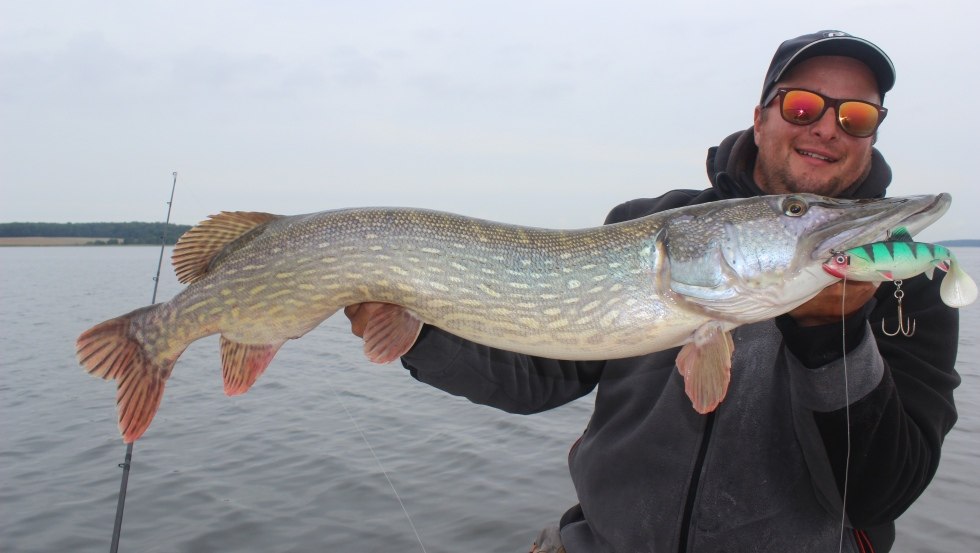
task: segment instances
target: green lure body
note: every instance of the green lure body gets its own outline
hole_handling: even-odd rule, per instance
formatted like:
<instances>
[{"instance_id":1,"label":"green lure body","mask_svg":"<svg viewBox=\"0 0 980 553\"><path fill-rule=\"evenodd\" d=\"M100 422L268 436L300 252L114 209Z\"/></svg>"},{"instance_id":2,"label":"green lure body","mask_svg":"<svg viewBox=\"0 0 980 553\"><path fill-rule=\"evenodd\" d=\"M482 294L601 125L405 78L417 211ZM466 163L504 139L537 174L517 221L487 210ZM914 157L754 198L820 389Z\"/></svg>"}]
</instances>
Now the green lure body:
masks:
<instances>
[{"instance_id":1,"label":"green lure body","mask_svg":"<svg viewBox=\"0 0 980 553\"><path fill-rule=\"evenodd\" d=\"M923 273L931 279L936 268L948 273L940 288L941 299L950 307L962 307L975 301L977 294L977 286L970 276L963 271L952 252L942 245L899 240L891 240L863 245L843 251L833 253L823 267L827 273L845 280L875 282L904 280Z\"/></svg>"}]
</instances>

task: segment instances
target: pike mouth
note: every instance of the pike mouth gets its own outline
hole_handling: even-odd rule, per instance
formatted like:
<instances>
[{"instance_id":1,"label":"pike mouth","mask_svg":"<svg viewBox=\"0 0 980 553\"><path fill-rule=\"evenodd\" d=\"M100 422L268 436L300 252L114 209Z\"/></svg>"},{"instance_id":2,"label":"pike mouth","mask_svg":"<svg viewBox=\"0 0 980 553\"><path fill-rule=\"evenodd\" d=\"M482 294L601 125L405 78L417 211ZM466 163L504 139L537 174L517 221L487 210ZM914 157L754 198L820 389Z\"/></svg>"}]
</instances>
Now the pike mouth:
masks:
<instances>
[{"instance_id":1,"label":"pike mouth","mask_svg":"<svg viewBox=\"0 0 980 553\"><path fill-rule=\"evenodd\" d=\"M812 236L816 245L811 252L811 259L816 260L825 258L832 251L841 251L876 242L888 240L894 232L900 228L906 229L910 235L914 235L940 218L948 209L951 203L951 197L947 192L934 195L928 195L857 201L849 205L821 202L825 207L854 211L856 216L851 218L841 213L839 220L832 224L815 232Z\"/></svg>"}]
</instances>

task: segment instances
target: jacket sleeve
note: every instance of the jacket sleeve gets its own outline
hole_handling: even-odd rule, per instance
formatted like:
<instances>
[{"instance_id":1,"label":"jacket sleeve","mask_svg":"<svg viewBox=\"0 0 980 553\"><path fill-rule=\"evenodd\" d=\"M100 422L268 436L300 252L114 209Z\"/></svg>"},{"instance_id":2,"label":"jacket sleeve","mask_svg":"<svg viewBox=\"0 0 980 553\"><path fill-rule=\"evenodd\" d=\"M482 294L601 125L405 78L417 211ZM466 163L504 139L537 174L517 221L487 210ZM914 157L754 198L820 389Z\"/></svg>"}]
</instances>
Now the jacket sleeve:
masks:
<instances>
[{"instance_id":1,"label":"jacket sleeve","mask_svg":"<svg viewBox=\"0 0 980 553\"><path fill-rule=\"evenodd\" d=\"M898 325L894 283L883 282L872 305L842 324L803 329L797 327L787 315L776 320L783 333L792 383L798 432L814 434L801 437L801 443L814 445L807 453L817 490L836 497L827 500L828 507L840 512L850 442L846 508L849 521L857 529L891 523L910 506L930 482L938 466L942 441L957 419L952 392L961 380L954 368L958 341L958 311L943 304L938 293L940 278L933 280L920 276L904 282L903 312L916 323L914 335L887 336L882 330L882 319L890 332ZM831 467L822 483L820 465ZM844 396L845 373L848 393Z\"/></svg>"},{"instance_id":2,"label":"jacket sleeve","mask_svg":"<svg viewBox=\"0 0 980 553\"><path fill-rule=\"evenodd\" d=\"M529 414L546 410L565 404L589 393L597 385L604 362L584 362L562 361L518 354L477 344L458 337L435 327L427 326L412 350L402 357L402 363L416 379L452 394L465 397L475 403L487 405L512 413Z\"/></svg>"}]
</instances>

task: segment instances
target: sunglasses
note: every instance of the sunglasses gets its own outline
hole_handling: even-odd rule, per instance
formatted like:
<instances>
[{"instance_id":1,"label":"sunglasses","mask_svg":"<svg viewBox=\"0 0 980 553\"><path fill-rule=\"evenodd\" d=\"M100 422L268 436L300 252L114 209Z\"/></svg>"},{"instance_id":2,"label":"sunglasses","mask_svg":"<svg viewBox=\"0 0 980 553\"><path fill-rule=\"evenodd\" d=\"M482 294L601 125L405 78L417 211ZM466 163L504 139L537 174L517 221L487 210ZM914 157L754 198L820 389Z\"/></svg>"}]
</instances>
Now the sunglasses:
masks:
<instances>
[{"instance_id":1,"label":"sunglasses","mask_svg":"<svg viewBox=\"0 0 980 553\"><path fill-rule=\"evenodd\" d=\"M820 120L828 108L833 107L837 115L837 123L844 132L857 138L867 138L874 134L887 114L887 109L879 105L860 100L845 100L832 98L809 90L792 88L779 88L762 104L767 107L777 96L780 100L780 112L783 119L792 124L803 126L812 124Z\"/></svg>"}]
</instances>

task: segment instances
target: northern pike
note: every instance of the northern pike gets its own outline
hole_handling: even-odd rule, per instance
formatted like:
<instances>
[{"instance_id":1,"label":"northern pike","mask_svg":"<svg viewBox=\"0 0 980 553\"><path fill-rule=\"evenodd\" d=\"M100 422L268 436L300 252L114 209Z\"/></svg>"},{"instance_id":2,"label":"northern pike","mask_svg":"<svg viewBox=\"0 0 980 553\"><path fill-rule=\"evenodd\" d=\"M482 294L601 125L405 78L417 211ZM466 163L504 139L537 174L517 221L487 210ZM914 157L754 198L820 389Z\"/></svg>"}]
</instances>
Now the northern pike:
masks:
<instances>
[{"instance_id":1,"label":"northern pike","mask_svg":"<svg viewBox=\"0 0 980 553\"><path fill-rule=\"evenodd\" d=\"M901 230L886 241L873 243L833 253L823 266L824 270L835 277L856 281L880 282L901 280L924 274L931 279L936 268L947 273L940 287L940 296L944 303L952 307L960 308L973 303L978 295L977 285L969 275L963 270L952 251L941 245L911 241L911 236Z\"/></svg>"},{"instance_id":2,"label":"northern pike","mask_svg":"<svg viewBox=\"0 0 980 553\"><path fill-rule=\"evenodd\" d=\"M91 375L116 380L119 427L125 442L137 440L151 423L177 358L193 341L219 332L224 391L230 396L248 391L286 340L299 338L345 306L365 301L394 304L381 312L364 329L365 353L373 362L393 361L410 349L424 322L478 343L531 355L578 360L623 358L682 346L677 363L697 411L712 411L724 397L729 380L733 328L783 314L808 300L837 279L820 268L829 254L884 239L897 227L917 232L940 217L952 202L948 194L855 201L800 194L727 200L676 209L617 224L577 230L554 230L508 225L436 211L400 208L355 208L292 216L224 211L183 234L171 256L179 280L189 285L167 302L148 306L102 323L82 333L76 344L78 360Z\"/></svg>"}]
</instances>

